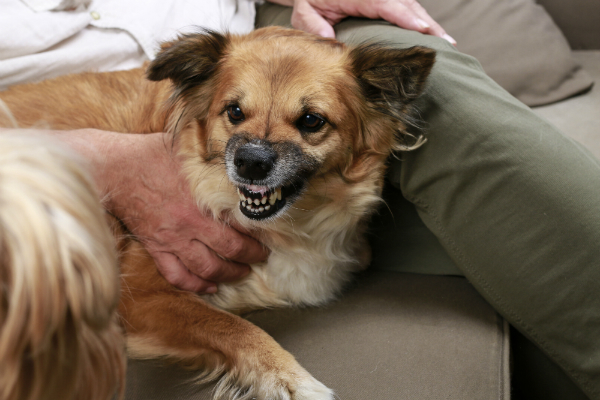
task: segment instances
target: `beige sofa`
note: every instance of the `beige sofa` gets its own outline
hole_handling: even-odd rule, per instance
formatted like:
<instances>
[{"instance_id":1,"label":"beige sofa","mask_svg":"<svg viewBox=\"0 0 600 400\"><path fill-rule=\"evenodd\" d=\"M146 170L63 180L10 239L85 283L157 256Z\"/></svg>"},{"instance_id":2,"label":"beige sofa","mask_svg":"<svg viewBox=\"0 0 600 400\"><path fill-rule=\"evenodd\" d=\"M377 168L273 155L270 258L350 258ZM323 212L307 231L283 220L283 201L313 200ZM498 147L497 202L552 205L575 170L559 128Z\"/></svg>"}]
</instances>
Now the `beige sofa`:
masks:
<instances>
[{"instance_id":1,"label":"beige sofa","mask_svg":"<svg viewBox=\"0 0 600 400\"><path fill-rule=\"evenodd\" d=\"M481 400L488 399L573 400L586 398L563 373L521 335L511 330L505 322L462 277L427 275L429 265L446 254L433 244L420 259L411 259L409 264L418 265L422 274L390 272L371 270L358 277L355 283L339 301L320 309L274 310L257 312L247 317L272 335L302 363L315 377L334 389L341 400L442 399ZM600 4L595 0L539 0L553 17L574 49L573 56L596 81L600 83ZM130 400L211 399L211 386L200 387L187 383L194 373L172 366L168 367L153 361L130 361L126 397ZM600 89L595 87L588 92L557 103L535 108L535 112L549 120L589 148L596 156L600 158ZM400 210L394 214L396 224L401 224L414 237L431 235L418 223L416 214Z\"/></svg>"}]
</instances>

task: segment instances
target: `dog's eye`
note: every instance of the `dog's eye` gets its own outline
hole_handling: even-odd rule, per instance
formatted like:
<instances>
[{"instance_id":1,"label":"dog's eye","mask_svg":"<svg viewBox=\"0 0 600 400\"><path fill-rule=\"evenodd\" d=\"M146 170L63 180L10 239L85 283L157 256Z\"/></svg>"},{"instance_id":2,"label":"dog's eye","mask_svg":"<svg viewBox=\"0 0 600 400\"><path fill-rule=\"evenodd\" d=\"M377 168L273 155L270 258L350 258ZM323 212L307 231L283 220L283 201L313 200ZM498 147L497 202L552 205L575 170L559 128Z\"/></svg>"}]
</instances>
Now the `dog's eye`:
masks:
<instances>
[{"instance_id":1,"label":"dog's eye","mask_svg":"<svg viewBox=\"0 0 600 400\"><path fill-rule=\"evenodd\" d=\"M236 105L232 105L227 108L227 110L228 116L231 122L235 124L240 122L244 120L246 118L245 117L240 107Z\"/></svg>"},{"instance_id":2,"label":"dog's eye","mask_svg":"<svg viewBox=\"0 0 600 400\"><path fill-rule=\"evenodd\" d=\"M307 113L302 116L297 122L297 127L303 132L311 133L316 132L324 125L325 121L324 119L314 114Z\"/></svg>"}]
</instances>

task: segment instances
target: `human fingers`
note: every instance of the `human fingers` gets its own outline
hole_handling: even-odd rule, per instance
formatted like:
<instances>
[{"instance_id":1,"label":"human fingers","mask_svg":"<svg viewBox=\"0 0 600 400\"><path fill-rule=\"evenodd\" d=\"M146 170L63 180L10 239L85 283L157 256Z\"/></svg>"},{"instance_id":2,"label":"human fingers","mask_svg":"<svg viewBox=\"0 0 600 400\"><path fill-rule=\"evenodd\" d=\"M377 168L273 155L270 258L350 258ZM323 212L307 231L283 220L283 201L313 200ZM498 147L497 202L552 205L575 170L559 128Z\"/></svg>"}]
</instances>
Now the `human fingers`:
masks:
<instances>
[{"instance_id":1,"label":"human fingers","mask_svg":"<svg viewBox=\"0 0 600 400\"><path fill-rule=\"evenodd\" d=\"M454 45L458 43L449 35L447 33L444 28L433 19L425 9L418 1L412 0L403 0L407 1L407 5L411 11L412 11L423 21L430 26L428 34L429 33L432 35L440 37L448 41Z\"/></svg>"},{"instance_id":2,"label":"human fingers","mask_svg":"<svg viewBox=\"0 0 600 400\"><path fill-rule=\"evenodd\" d=\"M238 280L247 275L250 271L250 265L225 259L202 243L194 239L185 249L178 249L174 252L182 263L190 272L204 280L214 282L230 282Z\"/></svg>"},{"instance_id":3,"label":"human fingers","mask_svg":"<svg viewBox=\"0 0 600 400\"><path fill-rule=\"evenodd\" d=\"M178 258L178 257L171 253L162 251L150 251L150 255L154 258L157 268L162 276L171 284L176 287L183 290L199 293L214 293L217 291L217 287L216 283L203 279L189 271Z\"/></svg>"},{"instance_id":4,"label":"human fingers","mask_svg":"<svg viewBox=\"0 0 600 400\"><path fill-rule=\"evenodd\" d=\"M224 259L245 264L249 264L261 262L266 260L269 254L269 249L257 240L250 236L250 232L244 230L239 226L228 223L222 220L217 220L211 217L207 218L202 217L204 220L202 225L203 229L197 232L196 239Z\"/></svg>"},{"instance_id":5,"label":"human fingers","mask_svg":"<svg viewBox=\"0 0 600 400\"><path fill-rule=\"evenodd\" d=\"M335 32L333 28L333 23L325 19L322 14L305 0L296 0L294 4L291 20L292 26L297 29L298 29L325 37L335 38Z\"/></svg>"},{"instance_id":6,"label":"human fingers","mask_svg":"<svg viewBox=\"0 0 600 400\"><path fill-rule=\"evenodd\" d=\"M381 1L377 2L378 8L377 10L380 17L403 28L417 31L423 33L429 34L443 38L456 46L456 41L449 35L446 32L427 12L416 0L397 0L395 1Z\"/></svg>"}]
</instances>

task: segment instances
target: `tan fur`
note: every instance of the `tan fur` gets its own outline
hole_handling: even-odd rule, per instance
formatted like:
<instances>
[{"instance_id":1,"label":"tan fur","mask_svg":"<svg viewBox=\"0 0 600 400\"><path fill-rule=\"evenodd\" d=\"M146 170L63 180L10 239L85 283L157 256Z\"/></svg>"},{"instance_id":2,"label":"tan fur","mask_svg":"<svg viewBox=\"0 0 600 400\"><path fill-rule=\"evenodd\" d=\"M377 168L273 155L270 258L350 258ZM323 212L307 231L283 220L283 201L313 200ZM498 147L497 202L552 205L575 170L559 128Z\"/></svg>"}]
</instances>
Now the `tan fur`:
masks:
<instances>
[{"instance_id":1,"label":"tan fur","mask_svg":"<svg viewBox=\"0 0 600 400\"><path fill-rule=\"evenodd\" d=\"M24 85L0 94L22 126L44 121L56 129L97 128L122 132L154 132L167 130L175 134L184 159L184 170L199 206L257 232L260 238L272 251L267 262L253 266L253 273L240 282L220 285L217 295L198 296L175 289L161 277L140 243L123 237L120 242L123 283L120 311L127 334L130 355L141 358L162 357L214 371L208 378L225 373L216 395L265 399L332 399L332 392L309 375L298 363L263 331L230 312L268 306L323 304L338 294L353 272L366 267L370 254L364 238L365 221L380 200L386 159L393 150L417 147L423 141L405 133L411 101L422 92L423 83L433 63L434 53L426 49L393 50L369 45L353 50L335 41L281 28L266 28L242 37L209 33L187 36L166 45L149 67L149 78L158 82L144 81L140 70L103 74L86 74L66 77L33 85ZM237 134L274 143L290 143L318 164L300 198L280 216L263 220L253 220L241 214L236 187L228 179L225 157L227 141ZM327 123L316 133L300 134L294 122L307 108L326 117ZM231 124L224 109L233 101L246 113L243 125Z\"/></svg>"},{"instance_id":2,"label":"tan fur","mask_svg":"<svg viewBox=\"0 0 600 400\"><path fill-rule=\"evenodd\" d=\"M4 400L35 400L76 399L105 400L111 398L119 386L124 390L125 347L116 312L119 296L119 284L117 258L114 249L114 239L104 221L104 213L94 191L91 179L70 153L44 138L27 137L5 132L0 135L0 358L0 398Z\"/></svg>"}]
</instances>

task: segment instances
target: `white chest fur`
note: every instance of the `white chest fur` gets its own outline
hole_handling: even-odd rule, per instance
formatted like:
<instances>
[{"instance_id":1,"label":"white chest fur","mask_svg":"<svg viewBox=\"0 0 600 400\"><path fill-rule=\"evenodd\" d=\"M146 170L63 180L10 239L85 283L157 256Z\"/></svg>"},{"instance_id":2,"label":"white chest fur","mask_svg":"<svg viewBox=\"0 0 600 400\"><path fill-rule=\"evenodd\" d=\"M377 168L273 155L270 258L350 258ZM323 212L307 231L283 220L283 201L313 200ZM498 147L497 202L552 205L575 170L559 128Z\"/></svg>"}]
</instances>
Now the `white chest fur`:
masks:
<instances>
[{"instance_id":1,"label":"white chest fur","mask_svg":"<svg viewBox=\"0 0 600 400\"><path fill-rule=\"evenodd\" d=\"M257 222L246 217L239 211L239 199L234 186L223 183L222 175L196 180L194 187L200 206L209 210L214 215L230 214L241 226L259 231L260 240L272 251L266 263L252 265L253 273L239 282L220 284L217 294L202 296L206 301L220 308L234 310L293 305L319 305L333 299L348 281L354 273L366 267L370 260L370 249L365 238L365 227L368 217L380 202L380 179L370 179L350 185L330 179L322 184L313 182L308 190L285 214L273 220ZM377 178L383 173L377 170Z\"/></svg>"},{"instance_id":2,"label":"white chest fur","mask_svg":"<svg viewBox=\"0 0 600 400\"><path fill-rule=\"evenodd\" d=\"M205 296L205 300L220 308L231 310L249 309L277 306L302 305L319 305L331 300L335 297L349 280L354 272L361 270L367 265L369 256L369 247L360 235L354 235L348 242L345 254L332 254L328 251L324 251L328 244L311 247L298 247L290 249L273 249L266 263L254 265L252 273L242 281L235 283L219 285L219 292L214 295Z\"/></svg>"}]
</instances>

